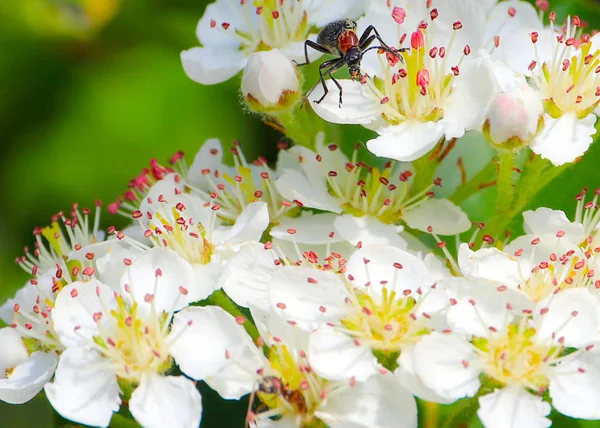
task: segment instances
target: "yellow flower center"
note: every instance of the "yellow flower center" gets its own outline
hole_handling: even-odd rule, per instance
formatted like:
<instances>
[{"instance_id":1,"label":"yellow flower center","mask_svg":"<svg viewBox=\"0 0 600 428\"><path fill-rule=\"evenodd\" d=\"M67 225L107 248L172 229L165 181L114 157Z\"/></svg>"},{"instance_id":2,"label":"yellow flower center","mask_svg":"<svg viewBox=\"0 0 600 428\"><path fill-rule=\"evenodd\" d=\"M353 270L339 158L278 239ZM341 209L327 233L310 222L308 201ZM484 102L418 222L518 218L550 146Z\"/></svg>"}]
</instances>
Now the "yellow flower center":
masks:
<instances>
[{"instance_id":1,"label":"yellow flower center","mask_svg":"<svg viewBox=\"0 0 600 428\"><path fill-rule=\"evenodd\" d=\"M484 371L489 377L505 385L521 385L536 390L545 389L549 384L543 368L562 353L562 347L548 346L536 343L535 339L536 329L525 326L526 318L521 323L509 325L505 332L494 334L491 339L479 338L474 338L473 343L480 352L486 356Z\"/></svg>"}]
</instances>

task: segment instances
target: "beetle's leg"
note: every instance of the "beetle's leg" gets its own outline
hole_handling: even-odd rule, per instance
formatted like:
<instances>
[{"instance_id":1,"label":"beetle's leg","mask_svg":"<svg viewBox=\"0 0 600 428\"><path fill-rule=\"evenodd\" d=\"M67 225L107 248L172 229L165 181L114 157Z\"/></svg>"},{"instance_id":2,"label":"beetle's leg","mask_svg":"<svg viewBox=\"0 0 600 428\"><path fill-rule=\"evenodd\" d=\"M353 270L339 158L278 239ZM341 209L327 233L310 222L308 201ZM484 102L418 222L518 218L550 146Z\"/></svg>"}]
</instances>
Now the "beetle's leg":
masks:
<instances>
[{"instance_id":1,"label":"beetle's leg","mask_svg":"<svg viewBox=\"0 0 600 428\"><path fill-rule=\"evenodd\" d=\"M341 109L342 101L342 87L338 81L333 77L332 73L336 71L345 65L344 61L340 59L338 62L329 65L327 70L323 73L323 69L320 69L321 81L322 85L324 89L324 94L320 99L315 101L318 105L325 97L329 91L325 82L324 78L324 74L328 76L334 83L337 87L339 91L339 106Z\"/></svg>"},{"instance_id":2,"label":"beetle's leg","mask_svg":"<svg viewBox=\"0 0 600 428\"><path fill-rule=\"evenodd\" d=\"M362 52L373 49L369 47L376 38L380 43L382 45L376 48L392 53L401 60L403 60L401 56L397 53L410 50L410 48L393 49L386 44L383 40L374 26L370 25L363 33L359 41L359 47Z\"/></svg>"},{"instance_id":3,"label":"beetle's leg","mask_svg":"<svg viewBox=\"0 0 600 428\"><path fill-rule=\"evenodd\" d=\"M299 64L295 61L294 61L297 66L301 66L308 65L310 62L308 56L308 47L310 47L322 53L328 53L330 54L331 52L321 45L317 43L310 40L306 40L304 45L305 61L307 62Z\"/></svg>"},{"instance_id":4,"label":"beetle's leg","mask_svg":"<svg viewBox=\"0 0 600 428\"><path fill-rule=\"evenodd\" d=\"M408 51L409 49L410 48L394 49L387 46L371 46L361 52L361 58L367 52L371 50L378 49L388 52L393 55L397 57L401 62L404 62L403 56L399 55L400 52Z\"/></svg>"},{"instance_id":5,"label":"beetle's leg","mask_svg":"<svg viewBox=\"0 0 600 428\"><path fill-rule=\"evenodd\" d=\"M306 98L310 95L318 85L320 82L323 87L325 94L319 101L320 102L328 92L328 89L325 83L325 79L324 79L328 72L328 69L337 65L340 64L336 69L336 70L340 68L344 63L342 58L335 58L335 59L324 61L319 67L319 72L320 76L319 81L308 93L307 91Z\"/></svg>"}]
</instances>

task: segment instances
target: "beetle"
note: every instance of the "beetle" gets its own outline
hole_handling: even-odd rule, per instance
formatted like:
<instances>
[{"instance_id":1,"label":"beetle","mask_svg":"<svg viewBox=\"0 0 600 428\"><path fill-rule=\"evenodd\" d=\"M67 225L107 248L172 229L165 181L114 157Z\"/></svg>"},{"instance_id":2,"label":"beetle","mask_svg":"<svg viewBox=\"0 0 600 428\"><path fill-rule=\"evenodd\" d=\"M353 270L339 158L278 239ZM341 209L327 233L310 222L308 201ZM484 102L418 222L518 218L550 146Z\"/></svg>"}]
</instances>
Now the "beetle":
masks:
<instances>
[{"instance_id":1,"label":"beetle","mask_svg":"<svg viewBox=\"0 0 600 428\"><path fill-rule=\"evenodd\" d=\"M357 26L355 21L348 19L342 19L327 24L318 34L317 41L306 40L304 45L305 63L296 65L301 66L309 64L308 51L309 47L323 53L337 56L337 58L325 61L319 65L320 82L324 90L324 95L315 103L320 103L330 91L325 82L326 75L332 80L339 90L339 108L342 104L342 87L332 74L347 64L352 80L361 80L360 63L365 53L370 50L377 49L388 52L403 60L399 53L410 49L409 48L393 49L385 43L373 25L369 25L358 39L356 32ZM375 46L370 46L377 39L381 45ZM316 86L309 91L308 95L314 90Z\"/></svg>"}]
</instances>

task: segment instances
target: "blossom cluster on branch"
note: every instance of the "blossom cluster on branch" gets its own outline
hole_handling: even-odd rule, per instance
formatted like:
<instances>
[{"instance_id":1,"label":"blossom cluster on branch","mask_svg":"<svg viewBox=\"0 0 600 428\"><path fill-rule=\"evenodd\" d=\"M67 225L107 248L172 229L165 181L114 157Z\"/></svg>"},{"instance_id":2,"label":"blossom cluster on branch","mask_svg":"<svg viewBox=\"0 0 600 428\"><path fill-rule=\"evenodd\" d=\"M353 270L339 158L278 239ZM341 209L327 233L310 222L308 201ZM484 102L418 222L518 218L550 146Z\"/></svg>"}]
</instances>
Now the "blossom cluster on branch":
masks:
<instances>
[{"instance_id":1,"label":"blossom cluster on branch","mask_svg":"<svg viewBox=\"0 0 600 428\"><path fill-rule=\"evenodd\" d=\"M15 404L25 403L43 390L52 407L64 418L85 425L108 426L116 411L145 427L198 427L202 417L202 400L195 381L203 381L226 401L251 397L245 421L249 426L348 427L417 427L420 418L432 426L466 425L475 413L485 427L548 427L551 409L573 418L600 419L600 214L598 192L577 194L573 217L545 207L526 210L536 193L584 154L592 142L600 93L600 39L587 33L584 22L576 15L559 25L547 2L452 0L289 0L241 1L219 0L209 5L196 30L202 45L180 54L186 75L201 84L217 84L242 72L241 93L245 107L285 135L275 163L261 157L249 163L237 141L229 149L234 165L223 162L227 151L217 138L204 142L191 162L179 151L165 165L155 160L129 183L127 191L106 208L128 219L127 227L100 230L100 201L93 210L76 206L55 216L50 226L34 230L35 246L17 260L31 278L0 310L7 327L0 329L0 400ZM354 63L345 60L347 39L360 51L360 75L337 79L323 62L318 73L322 78L303 100L302 83L318 75L299 67L320 57L306 50L305 40L324 41L322 28L339 30L333 46L312 43L339 55L338 68ZM359 124L374 132L366 147L343 139L339 127L331 124ZM492 206L489 218L468 218L467 199ZM456 163L459 183L447 185L444 165L460 149ZM477 145L486 146L479 170L466 171ZM523 217L523 235L508 234L512 220ZM452 405L442 418L438 404ZM370 53L362 36L376 43ZM493 187L496 200L482 195Z\"/></svg>"}]
</instances>

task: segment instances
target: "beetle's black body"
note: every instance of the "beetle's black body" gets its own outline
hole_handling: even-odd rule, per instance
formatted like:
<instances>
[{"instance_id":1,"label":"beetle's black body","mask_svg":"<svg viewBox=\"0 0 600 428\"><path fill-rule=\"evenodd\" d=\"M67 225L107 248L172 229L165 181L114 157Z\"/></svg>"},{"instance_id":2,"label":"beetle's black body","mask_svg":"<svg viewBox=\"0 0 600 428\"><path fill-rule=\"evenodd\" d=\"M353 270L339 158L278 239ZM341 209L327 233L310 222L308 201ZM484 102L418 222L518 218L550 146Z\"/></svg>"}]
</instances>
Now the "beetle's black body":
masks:
<instances>
[{"instance_id":1,"label":"beetle's black body","mask_svg":"<svg viewBox=\"0 0 600 428\"><path fill-rule=\"evenodd\" d=\"M339 89L339 107L342 103L342 87L332 74L347 64L352 80L361 80L360 64L363 56L368 50L377 49L389 52L401 59L398 53L408 49L392 49L384 42L374 26L368 26L359 39L356 34L357 23L349 19L344 19L329 23L318 34L316 43L310 40L305 41L305 63L297 65L302 66L310 63L308 56L308 46L320 52L337 56L333 59L324 61L319 67L320 81L324 90L324 95L315 103L320 103L325 97L329 91L325 82L325 76L329 77ZM380 46L370 46L376 38L379 42Z\"/></svg>"}]
</instances>

